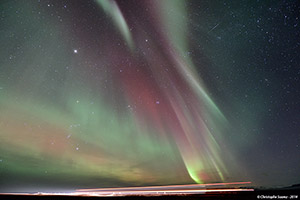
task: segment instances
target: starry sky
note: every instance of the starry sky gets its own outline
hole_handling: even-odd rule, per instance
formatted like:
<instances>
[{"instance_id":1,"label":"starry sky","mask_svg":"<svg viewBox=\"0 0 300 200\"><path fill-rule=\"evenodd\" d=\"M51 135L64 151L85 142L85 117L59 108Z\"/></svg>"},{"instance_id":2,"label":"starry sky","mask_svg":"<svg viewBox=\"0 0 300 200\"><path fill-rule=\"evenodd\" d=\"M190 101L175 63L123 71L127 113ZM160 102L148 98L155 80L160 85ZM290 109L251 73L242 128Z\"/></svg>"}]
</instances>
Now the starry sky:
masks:
<instances>
[{"instance_id":1,"label":"starry sky","mask_svg":"<svg viewBox=\"0 0 300 200\"><path fill-rule=\"evenodd\" d=\"M253 186L275 187L300 183L300 27L300 6L298 1L274 1L246 0L236 1L214 0L8 0L1 0L0 5L0 191L31 191L39 189L60 190L71 188L113 187L246 181L251 181Z\"/></svg>"}]
</instances>

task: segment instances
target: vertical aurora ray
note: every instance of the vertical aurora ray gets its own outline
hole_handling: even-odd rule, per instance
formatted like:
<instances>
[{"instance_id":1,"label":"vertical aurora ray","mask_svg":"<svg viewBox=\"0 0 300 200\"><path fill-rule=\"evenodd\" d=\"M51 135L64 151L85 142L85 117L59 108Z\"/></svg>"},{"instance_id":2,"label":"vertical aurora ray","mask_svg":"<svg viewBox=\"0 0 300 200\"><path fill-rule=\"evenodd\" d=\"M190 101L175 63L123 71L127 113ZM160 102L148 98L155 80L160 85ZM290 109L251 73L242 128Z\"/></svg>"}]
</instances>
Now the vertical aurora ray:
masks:
<instances>
[{"instance_id":1,"label":"vertical aurora ray","mask_svg":"<svg viewBox=\"0 0 300 200\"><path fill-rule=\"evenodd\" d=\"M115 1L99 0L97 0L98 4L103 8L103 10L111 16L112 20L117 27L128 44L130 48L133 48L133 43L130 31L126 22L118 6Z\"/></svg>"},{"instance_id":2,"label":"vertical aurora ray","mask_svg":"<svg viewBox=\"0 0 300 200\"><path fill-rule=\"evenodd\" d=\"M142 6L149 6L153 14L162 15L161 20L155 19L151 21L158 30L158 38L151 38L154 40L161 39L164 44L161 50L165 57L163 58L153 52L151 56L159 58L154 61L146 58L149 67L153 76L151 83L140 78L138 84L131 80L136 79L136 72L130 71L130 76L125 78L124 82L127 99L129 99L129 104L135 104L137 98L142 99L147 103L140 107L141 113L138 113L135 117L137 121L143 120L143 115L148 115L148 119L154 128L156 132L166 133L172 136L176 143L190 177L195 181L199 183L210 181L224 181L224 177L223 173L226 171L218 154L218 144L214 138L216 134L220 134L218 128L224 125L225 119L223 115L205 91L198 78L196 78L192 60L183 56L184 52L188 51L188 47L185 32L188 32L185 20L185 6L183 1L154 1L149 4L141 5ZM164 68L156 66L167 66L171 68L173 72L163 72ZM161 32L162 27L168 27L167 32ZM214 133L208 131L211 127L215 128ZM142 52L148 51L141 46ZM164 99L160 101L155 100L155 98ZM165 12L165 8L171 11L172 12ZM150 44L155 48L156 44ZM165 64L163 59L168 60ZM119 31L123 32L121 26ZM143 89L136 89L137 86ZM161 124L163 120L164 125ZM207 174L208 170L210 174Z\"/></svg>"}]
</instances>

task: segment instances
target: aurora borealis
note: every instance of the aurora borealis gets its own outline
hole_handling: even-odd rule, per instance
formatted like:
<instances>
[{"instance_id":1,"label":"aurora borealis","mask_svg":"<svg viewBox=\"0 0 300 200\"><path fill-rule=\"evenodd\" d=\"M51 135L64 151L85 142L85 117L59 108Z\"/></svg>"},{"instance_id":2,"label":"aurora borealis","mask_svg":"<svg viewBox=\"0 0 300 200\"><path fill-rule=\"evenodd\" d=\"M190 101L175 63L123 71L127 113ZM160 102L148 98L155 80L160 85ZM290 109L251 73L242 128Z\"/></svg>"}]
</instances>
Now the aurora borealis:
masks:
<instances>
[{"instance_id":1,"label":"aurora borealis","mask_svg":"<svg viewBox=\"0 0 300 200\"><path fill-rule=\"evenodd\" d=\"M135 186L224 182L233 181L250 181L257 186L269 186L295 184L300 182L300 162L299 75L300 55L299 6L296 1L241 1L237 2L188 0L39 0L3 0L0 4L0 185L1 191L35 190L35 188L73 188Z\"/></svg>"}]
</instances>

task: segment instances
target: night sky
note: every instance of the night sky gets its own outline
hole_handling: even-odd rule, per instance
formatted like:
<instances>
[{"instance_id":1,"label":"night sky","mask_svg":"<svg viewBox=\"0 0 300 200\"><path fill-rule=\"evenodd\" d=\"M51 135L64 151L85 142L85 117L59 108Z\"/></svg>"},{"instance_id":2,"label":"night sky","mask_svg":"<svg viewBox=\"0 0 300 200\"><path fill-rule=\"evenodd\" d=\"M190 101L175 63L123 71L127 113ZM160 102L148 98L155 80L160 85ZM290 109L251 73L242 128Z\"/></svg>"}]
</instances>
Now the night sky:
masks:
<instances>
[{"instance_id":1,"label":"night sky","mask_svg":"<svg viewBox=\"0 0 300 200\"><path fill-rule=\"evenodd\" d=\"M300 183L300 6L299 1L264 1L244 0L236 1L214 0L9 0L1 0L0 5L0 192L16 191L57 190L80 188L111 187L246 181L251 181L253 186L285 186Z\"/></svg>"}]
</instances>

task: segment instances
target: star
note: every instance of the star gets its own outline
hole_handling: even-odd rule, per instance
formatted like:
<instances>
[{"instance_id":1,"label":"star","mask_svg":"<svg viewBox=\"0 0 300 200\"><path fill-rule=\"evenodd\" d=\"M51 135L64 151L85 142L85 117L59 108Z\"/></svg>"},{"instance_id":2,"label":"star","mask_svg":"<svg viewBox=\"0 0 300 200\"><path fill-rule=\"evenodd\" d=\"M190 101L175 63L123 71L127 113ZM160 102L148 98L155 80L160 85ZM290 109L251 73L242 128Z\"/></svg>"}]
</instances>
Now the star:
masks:
<instances>
[{"instance_id":1,"label":"star","mask_svg":"<svg viewBox=\"0 0 300 200\"><path fill-rule=\"evenodd\" d=\"M79 50L75 49L72 51L76 54L79 52L77 51Z\"/></svg>"}]
</instances>

